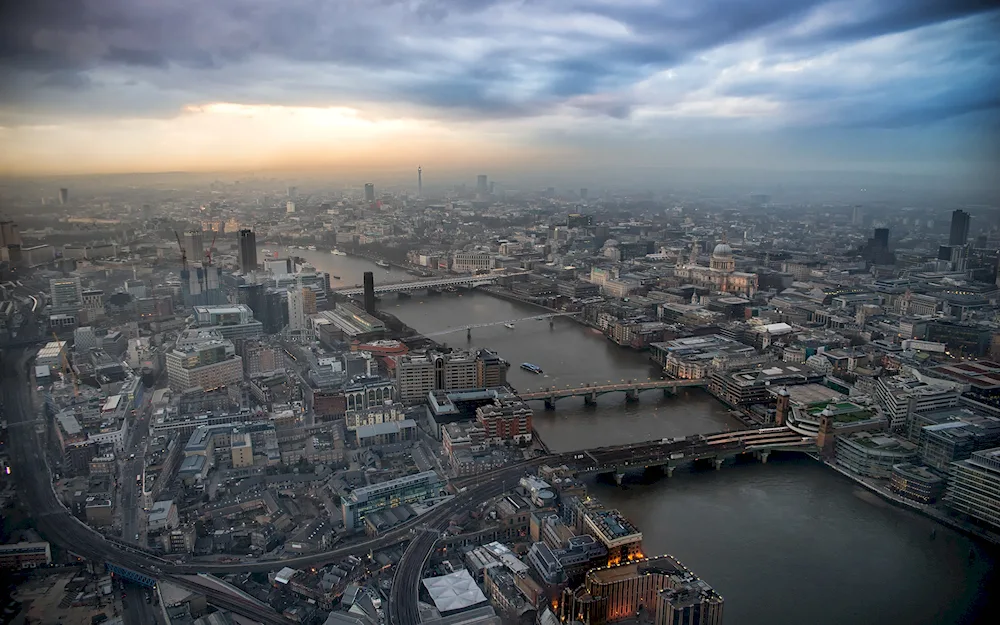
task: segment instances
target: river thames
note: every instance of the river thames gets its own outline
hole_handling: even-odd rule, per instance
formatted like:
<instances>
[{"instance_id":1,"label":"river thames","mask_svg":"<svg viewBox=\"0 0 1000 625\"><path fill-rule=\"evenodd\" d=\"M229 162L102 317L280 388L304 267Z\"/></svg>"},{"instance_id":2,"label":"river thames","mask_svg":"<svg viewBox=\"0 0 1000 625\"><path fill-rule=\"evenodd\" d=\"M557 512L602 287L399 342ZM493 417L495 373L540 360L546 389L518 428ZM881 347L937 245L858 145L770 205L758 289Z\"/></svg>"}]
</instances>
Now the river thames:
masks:
<instances>
[{"instance_id":1,"label":"river thames","mask_svg":"<svg viewBox=\"0 0 1000 625\"><path fill-rule=\"evenodd\" d=\"M890 505L833 471L807 458L773 456L767 465L751 462L725 466L721 471L675 472L674 477L620 487L594 482L591 491L609 507L619 508L642 529L647 554L673 553L726 598L725 622L738 625L793 624L830 625L857 624L906 625L990 622L987 615L1000 613L998 600L989 596L997 584L993 556L965 537L916 514ZM512 331L501 325L475 329L468 343L464 331L434 337L452 347L487 347L513 363L508 379L517 390L659 376L645 355L616 346L596 332L567 319L556 319L550 329L548 321L522 321ZM704 392L692 391L669 399L655 392L643 393L638 404L626 405L621 394L602 395L596 407L585 407L579 397L559 401L554 412L535 404L535 429L554 452L740 428L727 410ZM431 333L471 324L516 319L541 313L537 308L473 292L432 296L416 293L411 300L385 296L379 306L420 332ZM398 269L388 273L361 259L297 251L319 269L341 276L344 287L361 282L363 271L375 270L376 281L413 279ZM522 361L537 364L546 372L540 377L517 368Z\"/></svg>"}]
</instances>

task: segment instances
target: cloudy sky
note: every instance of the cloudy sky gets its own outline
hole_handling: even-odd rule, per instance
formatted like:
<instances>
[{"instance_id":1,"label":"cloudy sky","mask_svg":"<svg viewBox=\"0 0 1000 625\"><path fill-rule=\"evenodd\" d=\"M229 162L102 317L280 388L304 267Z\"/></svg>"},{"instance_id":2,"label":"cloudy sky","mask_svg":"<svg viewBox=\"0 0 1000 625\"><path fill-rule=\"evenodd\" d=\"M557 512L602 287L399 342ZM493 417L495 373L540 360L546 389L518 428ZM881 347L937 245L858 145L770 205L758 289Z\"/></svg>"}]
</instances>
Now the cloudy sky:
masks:
<instances>
[{"instance_id":1,"label":"cloudy sky","mask_svg":"<svg viewBox=\"0 0 1000 625\"><path fill-rule=\"evenodd\" d=\"M33 0L0 0L0 172L16 174L196 170L340 169L494 167L733 167L971 173L1000 165L997 137L1000 115L1000 8L988 0Z\"/></svg>"}]
</instances>

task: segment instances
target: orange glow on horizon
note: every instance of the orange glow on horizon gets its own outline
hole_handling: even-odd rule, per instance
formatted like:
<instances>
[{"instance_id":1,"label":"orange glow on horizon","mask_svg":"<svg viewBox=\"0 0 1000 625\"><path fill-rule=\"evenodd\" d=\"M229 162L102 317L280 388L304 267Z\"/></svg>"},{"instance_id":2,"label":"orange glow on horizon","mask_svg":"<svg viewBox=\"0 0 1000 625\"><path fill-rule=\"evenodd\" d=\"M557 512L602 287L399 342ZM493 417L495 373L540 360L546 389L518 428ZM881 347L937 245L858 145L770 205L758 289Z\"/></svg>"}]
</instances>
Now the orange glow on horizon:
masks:
<instances>
[{"instance_id":1,"label":"orange glow on horizon","mask_svg":"<svg viewBox=\"0 0 1000 625\"><path fill-rule=\"evenodd\" d=\"M161 119L68 120L58 125L0 127L0 175L34 175L186 171L190 172L312 170L336 169L345 173L411 168L415 162L441 170L469 165L539 164L559 154L557 150L538 148L519 132L495 132L478 123L451 123L405 115L374 114L360 108L263 105L218 102L186 106L173 117Z\"/></svg>"}]
</instances>

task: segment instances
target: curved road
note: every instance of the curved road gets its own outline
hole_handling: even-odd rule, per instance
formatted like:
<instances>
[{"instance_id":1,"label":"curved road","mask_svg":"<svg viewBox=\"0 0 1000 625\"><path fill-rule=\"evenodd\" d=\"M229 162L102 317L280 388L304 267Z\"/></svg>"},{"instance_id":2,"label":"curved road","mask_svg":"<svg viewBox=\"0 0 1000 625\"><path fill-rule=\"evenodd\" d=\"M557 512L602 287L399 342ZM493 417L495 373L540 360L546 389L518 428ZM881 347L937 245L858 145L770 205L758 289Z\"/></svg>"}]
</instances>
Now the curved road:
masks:
<instances>
[{"instance_id":1,"label":"curved road","mask_svg":"<svg viewBox=\"0 0 1000 625\"><path fill-rule=\"evenodd\" d=\"M455 480L451 483L462 491L437 508L379 537L326 552L294 558L231 564L174 564L121 542L112 542L71 515L54 494L44 451L44 440L36 433L28 365L34 352L23 349L4 349L1 390L3 405L9 428L11 466L22 497L37 524L37 529L51 542L95 562L109 562L158 579L185 574L269 571L283 566L300 567L326 564L350 555L375 551L410 540L411 544L400 563L390 599L390 612L395 622L407 625L414 623L420 574L437 538L437 530L451 517L503 492L507 485L513 486L526 469L542 464L584 464L590 467L640 465L645 460L661 458L674 451L704 447L690 439L666 444L658 442L542 456L507 467L491 474ZM431 528L414 538L412 529L419 526Z\"/></svg>"}]
</instances>

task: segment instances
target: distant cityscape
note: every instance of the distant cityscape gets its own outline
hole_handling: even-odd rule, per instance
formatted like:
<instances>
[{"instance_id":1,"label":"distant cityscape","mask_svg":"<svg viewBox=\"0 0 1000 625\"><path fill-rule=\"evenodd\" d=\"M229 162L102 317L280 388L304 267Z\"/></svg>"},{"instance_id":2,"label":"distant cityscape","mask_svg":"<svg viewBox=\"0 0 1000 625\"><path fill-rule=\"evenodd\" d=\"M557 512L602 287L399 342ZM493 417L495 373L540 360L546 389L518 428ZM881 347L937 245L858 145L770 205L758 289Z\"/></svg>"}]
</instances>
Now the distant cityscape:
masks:
<instances>
[{"instance_id":1,"label":"distant cityscape","mask_svg":"<svg viewBox=\"0 0 1000 625\"><path fill-rule=\"evenodd\" d=\"M1 474L4 526L0 567L19 576L15 596L26 618L84 610L94 624L117 617L128 623L301 623L335 625L609 624L621 622L720 625L727 604L717 583L669 553L650 553L643 528L593 491L714 471L742 471L745 463L797 457L846 477L866 492L988 546L1000 544L1000 215L996 207L799 202L776 190L727 196L572 189L516 190L480 174L467 185L431 191L418 167L409 186L385 190L361 181L353 190L259 181L220 181L187 189L113 187L83 191L25 183L4 201L0 233L0 346L3 368ZM705 394L733 424L665 438L634 431L630 440L575 450L537 427L538 420L574 406L616 414L653 400L675 421L685 421L685 404L692 393ZM594 369L591 377L562 378L553 343L538 341L529 361L514 360L514 338L539 335L562 327L649 365L646 378ZM435 326L413 327L406 311L443 301L457 313ZM492 314L500 302L516 304L518 318Z\"/></svg>"}]
</instances>

